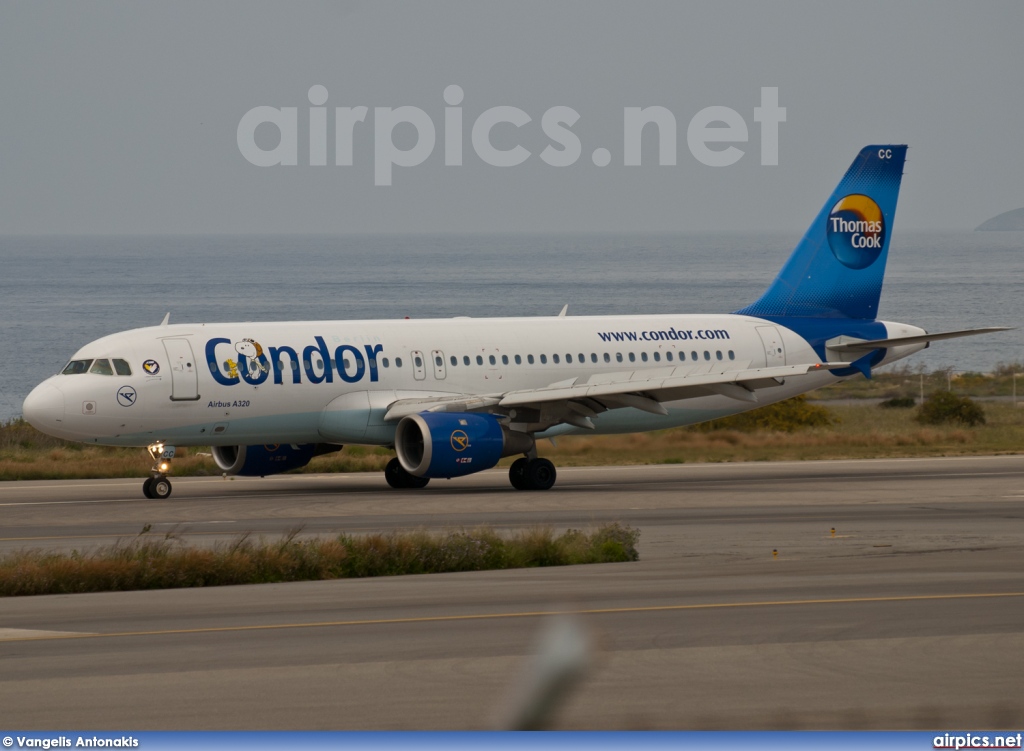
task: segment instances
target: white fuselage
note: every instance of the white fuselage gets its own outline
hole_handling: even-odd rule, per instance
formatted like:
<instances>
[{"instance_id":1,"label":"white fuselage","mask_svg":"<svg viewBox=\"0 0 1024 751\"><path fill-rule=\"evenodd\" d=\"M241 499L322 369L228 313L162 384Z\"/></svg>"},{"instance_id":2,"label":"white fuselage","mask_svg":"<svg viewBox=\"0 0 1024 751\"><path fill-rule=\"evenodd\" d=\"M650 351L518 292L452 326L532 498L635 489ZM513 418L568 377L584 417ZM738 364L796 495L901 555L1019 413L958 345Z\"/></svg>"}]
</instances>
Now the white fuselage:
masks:
<instances>
[{"instance_id":1,"label":"white fuselage","mask_svg":"<svg viewBox=\"0 0 1024 751\"><path fill-rule=\"evenodd\" d=\"M389 445L394 442L395 422L383 419L388 406L401 399L459 394L491 395L641 371L651 377L717 373L745 369L819 362L823 360L802 336L780 324L744 315L660 315L644 316L182 324L138 329L101 338L78 350L72 361L121 360L130 364L131 375L87 372L50 377L30 395L25 404L49 433L74 440L107 445L147 445L158 441L182 446L320 442ZM593 420L597 433L646 431L701 422L767 404L832 383L843 378L822 370L757 391L757 404L717 394L664 403L668 415L658 415L628 407L608 410ZM902 358L926 346L921 344L888 349L883 363ZM916 327L881 322L890 336L924 333ZM561 423L540 433L540 437L585 431Z\"/></svg>"}]
</instances>

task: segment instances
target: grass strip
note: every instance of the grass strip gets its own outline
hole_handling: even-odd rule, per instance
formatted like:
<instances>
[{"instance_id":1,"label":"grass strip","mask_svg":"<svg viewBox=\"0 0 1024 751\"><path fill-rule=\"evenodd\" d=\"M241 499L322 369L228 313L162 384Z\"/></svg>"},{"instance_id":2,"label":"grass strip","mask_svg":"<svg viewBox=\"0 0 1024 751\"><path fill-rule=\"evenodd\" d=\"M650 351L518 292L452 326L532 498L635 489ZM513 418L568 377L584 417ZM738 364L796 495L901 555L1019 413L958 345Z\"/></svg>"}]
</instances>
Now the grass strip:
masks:
<instances>
[{"instance_id":1,"label":"grass strip","mask_svg":"<svg viewBox=\"0 0 1024 751\"><path fill-rule=\"evenodd\" d=\"M420 531L299 539L296 531L274 542L246 536L208 548L186 547L175 539L144 537L87 552L58 553L33 550L14 552L0 558L0 596L14 596L180 588L501 569L633 561L638 559L639 530L615 523L585 531L570 529L557 537L549 527L537 527L502 535L488 527L439 533Z\"/></svg>"}]
</instances>

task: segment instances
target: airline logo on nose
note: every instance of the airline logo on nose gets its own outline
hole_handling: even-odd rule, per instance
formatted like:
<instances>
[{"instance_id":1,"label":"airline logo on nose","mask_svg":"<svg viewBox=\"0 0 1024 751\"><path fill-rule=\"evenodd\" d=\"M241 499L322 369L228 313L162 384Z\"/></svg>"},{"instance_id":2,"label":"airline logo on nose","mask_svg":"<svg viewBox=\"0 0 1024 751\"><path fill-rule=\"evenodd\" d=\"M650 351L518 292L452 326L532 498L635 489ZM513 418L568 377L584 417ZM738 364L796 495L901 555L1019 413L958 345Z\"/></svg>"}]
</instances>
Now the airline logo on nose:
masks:
<instances>
[{"instance_id":1,"label":"airline logo on nose","mask_svg":"<svg viewBox=\"0 0 1024 751\"><path fill-rule=\"evenodd\" d=\"M858 194L851 194L839 200L832 208L827 219L826 233L829 244L836 258L845 266L852 269L862 269L871 265L879 256L884 246L886 229L882 211L875 201L866 195Z\"/></svg>"}]
</instances>

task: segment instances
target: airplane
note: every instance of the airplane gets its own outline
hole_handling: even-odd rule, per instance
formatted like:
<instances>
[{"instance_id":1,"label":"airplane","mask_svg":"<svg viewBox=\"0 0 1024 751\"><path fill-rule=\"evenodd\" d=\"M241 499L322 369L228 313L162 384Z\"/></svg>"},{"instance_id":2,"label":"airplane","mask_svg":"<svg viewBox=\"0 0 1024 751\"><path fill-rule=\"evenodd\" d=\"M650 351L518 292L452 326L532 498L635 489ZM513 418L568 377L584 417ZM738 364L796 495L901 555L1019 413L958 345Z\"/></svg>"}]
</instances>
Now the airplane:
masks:
<instances>
[{"instance_id":1,"label":"airplane","mask_svg":"<svg viewBox=\"0 0 1024 751\"><path fill-rule=\"evenodd\" d=\"M862 149L762 297L732 314L703 315L566 316L522 318L168 324L116 333L83 346L60 372L37 386L24 401L23 417L43 433L88 444L147 447L155 463L142 489L146 498L166 499L173 489L167 475L177 446L210 446L215 462L226 475L267 476L306 466L313 457L353 444L393 447L396 453L383 474L393 489L423 488L431 479L464 476L494 467L502 457L520 455L509 467L509 483L518 490L548 490L556 483L556 467L537 453L537 440L569 434L641 432L690 425L742 412L863 374L927 348L932 341L1004 330L1000 327L932 333L912 325L876 319L907 145L872 145Z\"/></svg>"}]
</instances>

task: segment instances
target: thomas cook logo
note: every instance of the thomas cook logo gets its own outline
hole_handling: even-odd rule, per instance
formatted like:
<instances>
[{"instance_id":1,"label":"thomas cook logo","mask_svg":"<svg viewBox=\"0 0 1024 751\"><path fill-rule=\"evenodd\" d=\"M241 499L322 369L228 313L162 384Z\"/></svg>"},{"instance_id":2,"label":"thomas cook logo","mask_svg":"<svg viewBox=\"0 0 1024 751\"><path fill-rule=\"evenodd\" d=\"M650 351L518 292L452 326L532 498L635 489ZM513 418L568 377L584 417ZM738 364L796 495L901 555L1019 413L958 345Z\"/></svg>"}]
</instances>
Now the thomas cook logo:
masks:
<instances>
[{"instance_id":1,"label":"thomas cook logo","mask_svg":"<svg viewBox=\"0 0 1024 751\"><path fill-rule=\"evenodd\" d=\"M852 269L862 269L871 265L879 256L885 243L886 231L883 214L876 202L866 195L852 194L841 199L832 208L827 219L827 236L829 244L836 258L845 266Z\"/></svg>"},{"instance_id":2,"label":"thomas cook logo","mask_svg":"<svg viewBox=\"0 0 1024 751\"><path fill-rule=\"evenodd\" d=\"M451 447L457 452L461 452L465 450L469 447L469 438L465 431L459 430L455 430L451 435Z\"/></svg>"},{"instance_id":3,"label":"thomas cook logo","mask_svg":"<svg viewBox=\"0 0 1024 751\"><path fill-rule=\"evenodd\" d=\"M145 373L149 375L154 375L158 374L160 370L160 366L157 360L149 359L143 362L142 367Z\"/></svg>"}]
</instances>

